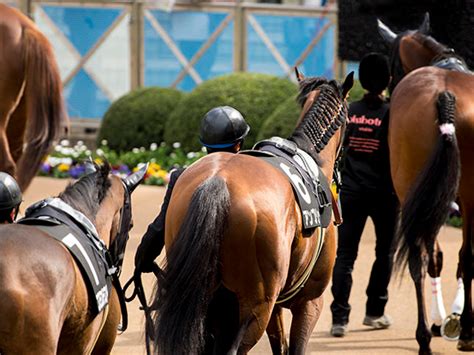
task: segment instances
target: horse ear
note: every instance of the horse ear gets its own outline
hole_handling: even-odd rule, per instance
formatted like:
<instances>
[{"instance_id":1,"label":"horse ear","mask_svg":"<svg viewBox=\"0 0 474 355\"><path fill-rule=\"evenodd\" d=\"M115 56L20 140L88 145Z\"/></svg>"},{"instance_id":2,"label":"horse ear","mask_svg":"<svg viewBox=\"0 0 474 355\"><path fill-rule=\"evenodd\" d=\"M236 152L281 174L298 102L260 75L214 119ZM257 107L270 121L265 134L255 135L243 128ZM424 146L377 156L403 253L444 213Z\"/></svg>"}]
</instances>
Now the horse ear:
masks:
<instances>
[{"instance_id":1,"label":"horse ear","mask_svg":"<svg viewBox=\"0 0 474 355\"><path fill-rule=\"evenodd\" d=\"M294 67L295 71L295 74L298 82L301 82L305 78L303 74L299 72L298 68L297 67L297 66Z\"/></svg>"},{"instance_id":2,"label":"horse ear","mask_svg":"<svg viewBox=\"0 0 474 355\"><path fill-rule=\"evenodd\" d=\"M388 43L391 44L393 43L397 36L392 30L379 19L377 19L378 26L378 30L383 39Z\"/></svg>"},{"instance_id":3,"label":"horse ear","mask_svg":"<svg viewBox=\"0 0 474 355\"><path fill-rule=\"evenodd\" d=\"M139 169L139 170L125 178L123 180L124 183L127 188L128 192L131 194L134 190L144 178L148 169L149 163L148 163L144 165Z\"/></svg>"},{"instance_id":4,"label":"horse ear","mask_svg":"<svg viewBox=\"0 0 474 355\"><path fill-rule=\"evenodd\" d=\"M342 86L342 91L343 97L345 100L347 96L354 83L354 71L351 71L346 77Z\"/></svg>"},{"instance_id":5,"label":"horse ear","mask_svg":"<svg viewBox=\"0 0 474 355\"><path fill-rule=\"evenodd\" d=\"M430 31L430 19L428 11L427 13L426 11L423 22L417 31L425 35L429 35Z\"/></svg>"},{"instance_id":6,"label":"horse ear","mask_svg":"<svg viewBox=\"0 0 474 355\"><path fill-rule=\"evenodd\" d=\"M97 171L97 169L96 165L92 159L93 158L89 156L89 158L88 159L84 161L85 175L88 175L93 173Z\"/></svg>"}]
</instances>

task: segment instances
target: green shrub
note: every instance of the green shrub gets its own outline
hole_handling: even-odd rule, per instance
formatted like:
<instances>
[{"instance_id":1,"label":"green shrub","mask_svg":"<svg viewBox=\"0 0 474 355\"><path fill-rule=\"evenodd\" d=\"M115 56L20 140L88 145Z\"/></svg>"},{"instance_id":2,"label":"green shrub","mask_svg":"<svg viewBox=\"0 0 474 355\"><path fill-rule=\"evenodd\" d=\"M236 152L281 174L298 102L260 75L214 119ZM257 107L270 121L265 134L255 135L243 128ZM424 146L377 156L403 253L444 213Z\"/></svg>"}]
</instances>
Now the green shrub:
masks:
<instances>
[{"instance_id":1,"label":"green shrub","mask_svg":"<svg viewBox=\"0 0 474 355\"><path fill-rule=\"evenodd\" d=\"M129 150L135 147L149 147L151 143L160 143L163 139L164 128L170 114L180 102L183 93L175 89L169 88L148 87L136 90L120 98L112 104L104 116L98 136L98 146L103 139L107 140L110 148L119 151L124 151Z\"/></svg>"},{"instance_id":2,"label":"green shrub","mask_svg":"<svg viewBox=\"0 0 474 355\"><path fill-rule=\"evenodd\" d=\"M355 80L352 88L349 93L348 100L348 102L352 102L360 100L364 95L364 90L361 85L359 80Z\"/></svg>"},{"instance_id":3,"label":"green shrub","mask_svg":"<svg viewBox=\"0 0 474 355\"><path fill-rule=\"evenodd\" d=\"M167 143L180 142L185 151L197 151L201 146L198 139L200 123L206 112L217 106L228 105L234 107L242 113L251 128L250 134L245 141L245 148L249 148L255 143L257 135L263 122L283 100L296 93L297 89L296 85L288 80L265 74L239 73L233 73L206 81L197 87L181 101L180 105L172 112L165 129L164 139Z\"/></svg>"},{"instance_id":4,"label":"green shrub","mask_svg":"<svg viewBox=\"0 0 474 355\"><path fill-rule=\"evenodd\" d=\"M264 122L257 136L257 140L267 139L273 136L278 136L286 139L295 129L301 110L300 106L296 103L296 96L290 97L277 107L274 111Z\"/></svg>"}]
</instances>

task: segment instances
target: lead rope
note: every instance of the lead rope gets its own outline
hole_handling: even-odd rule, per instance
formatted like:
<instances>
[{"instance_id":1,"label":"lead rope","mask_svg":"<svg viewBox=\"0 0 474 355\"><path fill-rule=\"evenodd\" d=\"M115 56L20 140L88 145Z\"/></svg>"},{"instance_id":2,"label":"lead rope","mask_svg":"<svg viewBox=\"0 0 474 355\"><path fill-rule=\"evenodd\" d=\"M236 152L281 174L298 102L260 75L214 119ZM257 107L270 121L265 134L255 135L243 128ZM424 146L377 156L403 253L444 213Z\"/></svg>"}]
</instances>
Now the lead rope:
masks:
<instances>
[{"instance_id":1,"label":"lead rope","mask_svg":"<svg viewBox=\"0 0 474 355\"><path fill-rule=\"evenodd\" d=\"M151 314L152 309L153 305L148 306L142 282L141 273L135 273L126 283L123 289L124 296L125 302L132 302L137 296L141 305L140 309L144 311L145 319L145 333L146 351L147 355L152 354L151 349L150 342L155 339L153 330L154 326ZM158 265L154 261L152 268L153 272L158 281L160 279L162 272ZM134 288L132 293L130 297L126 296L127 289L134 283Z\"/></svg>"}]
</instances>

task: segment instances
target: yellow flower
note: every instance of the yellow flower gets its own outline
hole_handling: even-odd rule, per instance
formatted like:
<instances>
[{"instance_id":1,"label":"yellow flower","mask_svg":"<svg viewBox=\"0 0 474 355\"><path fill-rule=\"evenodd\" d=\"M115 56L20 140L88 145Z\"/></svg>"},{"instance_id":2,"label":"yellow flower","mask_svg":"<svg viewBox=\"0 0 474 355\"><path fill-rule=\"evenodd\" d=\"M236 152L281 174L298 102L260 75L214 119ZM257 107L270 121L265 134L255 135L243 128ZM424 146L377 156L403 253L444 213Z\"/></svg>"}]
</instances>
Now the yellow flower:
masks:
<instances>
[{"instance_id":1,"label":"yellow flower","mask_svg":"<svg viewBox=\"0 0 474 355\"><path fill-rule=\"evenodd\" d=\"M164 179L166 178L167 174L168 174L166 170L160 169L157 173L158 177L160 177Z\"/></svg>"},{"instance_id":2,"label":"yellow flower","mask_svg":"<svg viewBox=\"0 0 474 355\"><path fill-rule=\"evenodd\" d=\"M65 172L69 171L70 167L69 165L62 163L58 166L58 170L61 172Z\"/></svg>"},{"instance_id":3,"label":"yellow flower","mask_svg":"<svg viewBox=\"0 0 474 355\"><path fill-rule=\"evenodd\" d=\"M100 158L95 158L94 161L95 163L101 165L103 162L104 161Z\"/></svg>"}]
</instances>

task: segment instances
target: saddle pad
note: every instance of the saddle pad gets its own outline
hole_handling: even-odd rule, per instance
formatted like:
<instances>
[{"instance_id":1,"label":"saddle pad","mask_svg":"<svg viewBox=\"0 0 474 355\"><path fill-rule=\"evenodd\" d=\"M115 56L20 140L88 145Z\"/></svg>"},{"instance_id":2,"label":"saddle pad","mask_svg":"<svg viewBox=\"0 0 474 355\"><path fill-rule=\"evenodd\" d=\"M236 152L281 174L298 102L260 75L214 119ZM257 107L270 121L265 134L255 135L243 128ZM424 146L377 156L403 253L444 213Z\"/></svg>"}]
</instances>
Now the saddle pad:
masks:
<instances>
[{"instance_id":1,"label":"saddle pad","mask_svg":"<svg viewBox=\"0 0 474 355\"><path fill-rule=\"evenodd\" d=\"M307 180L303 178L299 171L286 159L278 156L268 157L261 156L259 158L267 162L285 174L288 178L292 186L297 199L298 205L302 213L303 229L313 229L322 226L320 207L320 202L317 193L314 193L314 187Z\"/></svg>"},{"instance_id":2,"label":"saddle pad","mask_svg":"<svg viewBox=\"0 0 474 355\"><path fill-rule=\"evenodd\" d=\"M63 243L73 256L78 264L84 278L92 299L94 300L92 310L97 314L102 311L108 303L109 296L112 286L110 277L108 277L108 268L106 260L90 237L70 219L60 211L50 206L45 206L40 209L32 212L27 217L18 221L19 224L31 225L42 230L55 239Z\"/></svg>"}]
</instances>

